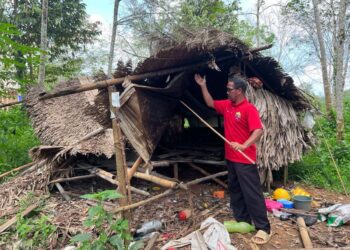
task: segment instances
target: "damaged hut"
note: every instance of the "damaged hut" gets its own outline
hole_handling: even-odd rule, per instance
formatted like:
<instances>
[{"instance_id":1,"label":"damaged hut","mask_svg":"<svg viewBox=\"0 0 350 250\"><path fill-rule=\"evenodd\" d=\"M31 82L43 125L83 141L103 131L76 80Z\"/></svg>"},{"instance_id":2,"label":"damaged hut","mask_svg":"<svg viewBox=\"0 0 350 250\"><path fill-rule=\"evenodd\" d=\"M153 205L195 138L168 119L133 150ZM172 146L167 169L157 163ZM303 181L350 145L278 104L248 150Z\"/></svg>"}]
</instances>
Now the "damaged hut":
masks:
<instances>
[{"instance_id":1,"label":"damaged hut","mask_svg":"<svg viewBox=\"0 0 350 250\"><path fill-rule=\"evenodd\" d=\"M187 34L183 41L162 49L154 55L141 62L131 74L117 88L121 92L118 117L126 142L126 154L129 167L140 156L145 163L143 172L139 172L142 178L151 173L152 169L163 166L173 166L176 179L181 165L207 164L217 166L225 166L223 150L224 142L207 127L179 101L189 106L212 126L223 133L223 119L206 106L193 76L196 72L206 76L209 90L214 99L225 99L227 78L231 74L240 74L248 79L249 85L247 97L258 109L265 128L263 136L258 144L258 157L257 164L270 182L272 178L271 171L286 166L290 163L301 159L302 155L312 144L313 138L311 133L303 128L300 119L306 111L311 109L310 103L304 95L293 83L293 79L287 75L273 58L263 56L258 50L252 50L242 42L228 34L213 30L206 30L192 35ZM42 90L36 87L30 90L26 97L26 104L36 132L43 145L33 149L31 153L36 164L25 175L18 177L27 180L23 188L29 190L42 188L54 179L71 176L75 166L107 166L114 154L113 132L111 127L108 96L107 90L102 88L39 101L38 97ZM58 84L54 91L56 92L93 85L94 79L85 78ZM6 187L0 195L3 196L18 192L11 185L5 183ZM105 178L112 178L108 173L102 172ZM33 182L29 180L34 177L42 181Z\"/></svg>"}]
</instances>

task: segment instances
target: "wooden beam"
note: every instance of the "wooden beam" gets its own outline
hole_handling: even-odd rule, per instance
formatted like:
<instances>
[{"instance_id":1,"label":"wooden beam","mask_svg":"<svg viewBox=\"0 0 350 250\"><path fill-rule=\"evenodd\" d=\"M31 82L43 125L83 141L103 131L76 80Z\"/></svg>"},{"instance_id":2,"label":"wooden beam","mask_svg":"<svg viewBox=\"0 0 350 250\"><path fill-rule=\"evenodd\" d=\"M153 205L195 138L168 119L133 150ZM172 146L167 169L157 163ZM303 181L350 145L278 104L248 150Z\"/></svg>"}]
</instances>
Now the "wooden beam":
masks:
<instances>
[{"instance_id":1,"label":"wooden beam","mask_svg":"<svg viewBox=\"0 0 350 250\"><path fill-rule=\"evenodd\" d=\"M39 100L43 100L52 98L62 96L78 93L95 89L100 89L108 87L114 85L120 84L124 82L125 78L127 78L131 81L135 81L153 77L157 77L194 69L198 69L199 67L207 65L207 61L202 62L190 65L174 68L156 71L157 72L150 72L137 75L134 75L123 77L95 82L90 84L86 84L83 86L75 86L66 88L52 93L48 93L44 92L39 94ZM263 47L253 49L248 52L248 57L252 53L258 52L258 51L270 48L271 44ZM235 58L237 57L234 55L230 55L220 58L216 59L216 62L219 62Z\"/></svg>"},{"instance_id":2,"label":"wooden beam","mask_svg":"<svg viewBox=\"0 0 350 250\"><path fill-rule=\"evenodd\" d=\"M0 234L5 231L15 223L16 223L17 219L19 218L18 215L16 215L9 220L0 226ZM21 213L21 216L25 216L35 209L39 206L40 202L38 202L36 203L31 205L27 208Z\"/></svg>"},{"instance_id":3,"label":"wooden beam","mask_svg":"<svg viewBox=\"0 0 350 250\"><path fill-rule=\"evenodd\" d=\"M129 181L131 180L134 174L135 173L142 162L143 161L141 157L138 157L134 164L133 165L128 171L128 177Z\"/></svg>"},{"instance_id":4,"label":"wooden beam","mask_svg":"<svg viewBox=\"0 0 350 250\"><path fill-rule=\"evenodd\" d=\"M164 187L169 188L175 188L177 187L177 183L173 181L167 180L156 176L150 175L143 173L139 172L135 172L134 175L134 177L149 181Z\"/></svg>"},{"instance_id":5,"label":"wooden beam","mask_svg":"<svg viewBox=\"0 0 350 250\"><path fill-rule=\"evenodd\" d=\"M59 183L63 182L67 182L72 181L85 179L92 178L96 177L96 174L89 174L91 175L86 175L73 177L67 178L61 178L50 181L49 184Z\"/></svg>"},{"instance_id":6,"label":"wooden beam","mask_svg":"<svg viewBox=\"0 0 350 250\"><path fill-rule=\"evenodd\" d=\"M301 236L304 247L304 248L308 249L312 249L313 247L311 240L309 236L307 228L304 220L303 217L298 217L297 219L298 229L299 227L300 236Z\"/></svg>"},{"instance_id":7,"label":"wooden beam","mask_svg":"<svg viewBox=\"0 0 350 250\"><path fill-rule=\"evenodd\" d=\"M146 204L148 203L156 200L171 194L174 192L172 189L169 189L164 192L148 199L142 201L126 206L116 208L114 211L116 213L127 210L133 209Z\"/></svg>"},{"instance_id":8,"label":"wooden beam","mask_svg":"<svg viewBox=\"0 0 350 250\"><path fill-rule=\"evenodd\" d=\"M14 172L19 171L26 168L33 166L33 165L37 163L35 162L32 162L28 163L19 167L13 169L7 172L0 175L0 179L8 175L9 175Z\"/></svg>"},{"instance_id":9,"label":"wooden beam","mask_svg":"<svg viewBox=\"0 0 350 250\"><path fill-rule=\"evenodd\" d=\"M185 185L188 186L200 183L201 182L215 178L220 176L224 176L228 174L228 171L222 171L224 172L220 172L212 175L197 179L191 181L186 183Z\"/></svg>"},{"instance_id":10,"label":"wooden beam","mask_svg":"<svg viewBox=\"0 0 350 250\"><path fill-rule=\"evenodd\" d=\"M23 100L21 101L12 102L4 104L0 104L0 108L8 107L11 106L19 104L25 102Z\"/></svg>"},{"instance_id":11,"label":"wooden beam","mask_svg":"<svg viewBox=\"0 0 350 250\"><path fill-rule=\"evenodd\" d=\"M71 199L69 195L67 194L63 188L60 183L55 183L55 185L59 191L66 201L70 201Z\"/></svg>"},{"instance_id":12,"label":"wooden beam","mask_svg":"<svg viewBox=\"0 0 350 250\"><path fill-rule=\"evenodd\" d=\"M188 163L188 165L189 165L194 169L195 169L203 174L207 176L210 176L211 174L199 167L192 163ZM228 189L228 185L223 182L220 180L216 178L213 178L213 182L214 181L225 188Z\"/></svg>"},{"instance_id":13,"label":"wooden beam","mask_svg":"<svg viewBox=\"0 0 350 250\"><path fill-rule=\"evenodd\" d=\"M119 185L119 183L118 181L114 179L114 175L108 172L101 169L95 169L95 174L101 178L113 184L118 185ZM130 191L146 196L148 196L151 194L143 190L139 189L136 188L128 185L127 188L131 190ZM93 172L93 170L90 171Z\"/></svg>"}]
</instances>

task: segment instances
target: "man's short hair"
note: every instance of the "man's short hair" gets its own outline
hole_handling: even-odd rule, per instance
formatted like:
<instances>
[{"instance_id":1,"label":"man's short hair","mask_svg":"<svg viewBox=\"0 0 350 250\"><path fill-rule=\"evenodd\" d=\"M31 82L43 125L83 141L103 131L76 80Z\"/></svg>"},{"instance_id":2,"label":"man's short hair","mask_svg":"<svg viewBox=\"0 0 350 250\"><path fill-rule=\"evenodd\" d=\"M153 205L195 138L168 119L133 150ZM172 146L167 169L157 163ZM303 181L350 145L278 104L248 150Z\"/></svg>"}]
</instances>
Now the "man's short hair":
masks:
<instances>
[{"instance_id":1,"label":"man's short hair","mask_svg":"<svg viewBox=\"0 0 350 250\"><path fill-rule=\"evenodd\" d=\"M229 76L228 79L229 82L233 82L234 84L235 89L241 89L244 94L245 94L247 87L247 81L243 78L236 75L232 76Z\"/></svg>"}]
</instances>

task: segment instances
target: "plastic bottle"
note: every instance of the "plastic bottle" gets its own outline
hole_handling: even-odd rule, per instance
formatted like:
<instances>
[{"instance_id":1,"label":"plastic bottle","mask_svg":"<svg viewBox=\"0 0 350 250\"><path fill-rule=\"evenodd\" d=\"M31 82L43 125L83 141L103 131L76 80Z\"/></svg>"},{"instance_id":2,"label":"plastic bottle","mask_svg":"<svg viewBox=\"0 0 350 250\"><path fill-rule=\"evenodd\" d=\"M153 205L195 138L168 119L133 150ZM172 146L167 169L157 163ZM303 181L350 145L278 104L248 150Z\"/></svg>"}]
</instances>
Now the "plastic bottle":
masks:
<instances>
[{"instance_id":1,"label":"plastic bottle","mask_svg":"<svg viewBox=\"0 0 350 250\"><path fill-rule=\"evenodd\" d=\"M157 231L161 229L162 227L162 222L158 220L152 220L154 221L150 221L143 224L142 225L139 229L137 229L135 233L135 237L141 237L149 233Z\"/></svg>"}]
</instances>

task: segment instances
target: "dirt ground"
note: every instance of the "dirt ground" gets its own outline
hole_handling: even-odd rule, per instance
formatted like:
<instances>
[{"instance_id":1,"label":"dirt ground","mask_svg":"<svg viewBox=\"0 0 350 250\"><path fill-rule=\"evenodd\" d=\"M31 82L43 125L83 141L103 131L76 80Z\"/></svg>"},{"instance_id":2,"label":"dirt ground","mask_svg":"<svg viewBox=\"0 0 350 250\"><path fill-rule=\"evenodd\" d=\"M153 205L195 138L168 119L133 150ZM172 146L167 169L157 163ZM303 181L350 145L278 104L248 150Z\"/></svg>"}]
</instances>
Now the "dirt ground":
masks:
<instances>
[{"instance_id":1,"label":"dirt ground","mask_svg":"<svg viewBox=\"0 0 350 250\"><path fill-rule=\"evenodd\" d=\"M192 186L189 191L179 190L166 197L137 208L132 211L131 231L135 231L142 223L153 220L161 220L163 227L153 249L158 249L171 239L178 239L198 229L202 221L211 216L222 223L233 218L229 205L229 198L225 190L225 199L213 198L213 192L224 189L212 181ZM71 193L72 201L65 201L59 192L54 190L41 213L49 215L51 222L59 228L58 232L52 241L52 249L60 249L69 242L70 238L80 232L90 204L85 200L79 198L79 194L91 193L114 188L108 182L93 179L89 181L77 181L76 183L63 185L66 191ZM230 234L232 243L237 249L294 249L303 248L296 223L292 220L282 221L269 213L269 219L272 226L273 236L268 244L258 247L250 242L253 233L244 234L234 233ZM350 248L350 223L337 228L327 227L325 222L319 222L308 228L310 236L314 248L333 248L337 247ZM311 187L303 186L305 190L309 192L320 205L328 205L334 203L350 204L350 198L337 193ZM137 179L132 185L150 192L152 196L164 192L165 189ZM185 221L178 220L178 212L187 208L192 208L194 212L190 218ZM132 203L145 199L142 195L133 194ZM10 247L2 245L0 249L12 249ZM190 247L184 247L178 249L190 249ZM311 211L317 211L316 207Z\"/></svg>"}]
</instances>

